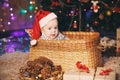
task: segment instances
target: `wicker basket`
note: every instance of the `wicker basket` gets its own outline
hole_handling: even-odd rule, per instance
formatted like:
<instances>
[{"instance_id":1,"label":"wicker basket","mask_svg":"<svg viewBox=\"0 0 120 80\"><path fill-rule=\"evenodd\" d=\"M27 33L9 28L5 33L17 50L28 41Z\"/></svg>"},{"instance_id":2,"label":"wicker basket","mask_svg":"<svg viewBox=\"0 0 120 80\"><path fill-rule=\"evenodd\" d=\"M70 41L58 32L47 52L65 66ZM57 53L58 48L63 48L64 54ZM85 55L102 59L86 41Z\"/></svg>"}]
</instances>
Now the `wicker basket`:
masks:
<instances>
[{"instance_id":1,"label":"wicker basket","mask_svg":"<svg viewBox=\"0 0 120 80\"><path fill-rule=\"evenodd\" d=\"M63 32L63 34L67 36L67 37L71 39L69 40L43 40L39 39L38 42L37 46L33 47L31 47L30 51L29 60L33 60L39 57L40 56L44 56L52 60L53 60L54 63L62 66L63 70L66 71L71 69L75 69L76 67L75 65L77 61L80 61L87 66L91 68L97 68L95 67L100 66L102 65L102 61L101 50L96 47L100 44L99 43L100 36L98 32Z\"/></svg>"}]
</instances>

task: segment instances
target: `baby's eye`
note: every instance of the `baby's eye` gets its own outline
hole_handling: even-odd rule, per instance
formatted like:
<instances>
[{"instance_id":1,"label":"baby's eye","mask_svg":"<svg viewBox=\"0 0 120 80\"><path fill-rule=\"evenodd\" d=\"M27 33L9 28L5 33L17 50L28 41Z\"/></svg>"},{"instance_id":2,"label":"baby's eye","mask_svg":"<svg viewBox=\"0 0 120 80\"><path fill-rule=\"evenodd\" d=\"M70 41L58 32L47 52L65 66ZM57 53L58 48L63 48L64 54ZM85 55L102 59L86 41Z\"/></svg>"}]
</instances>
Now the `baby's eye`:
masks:
<instances>
[{"instance_id":1,"label":"baby's eye","mask_svg":"<svg viewBox=\"0 0 120 80\"><path fill-rule=\"evenodd\" d=\"M48 28L48 30L51 30L51 28Z\"/></svg>"},{"instance_id":2,"label":"baby's eye","mask_svg":"<svg viewBox=\"0 0 120 80\"><path fill-rule=\"evenodd\" d=\"M54 29L57 29L57 27L54 27Z\"/></svg>"}]
</instances>

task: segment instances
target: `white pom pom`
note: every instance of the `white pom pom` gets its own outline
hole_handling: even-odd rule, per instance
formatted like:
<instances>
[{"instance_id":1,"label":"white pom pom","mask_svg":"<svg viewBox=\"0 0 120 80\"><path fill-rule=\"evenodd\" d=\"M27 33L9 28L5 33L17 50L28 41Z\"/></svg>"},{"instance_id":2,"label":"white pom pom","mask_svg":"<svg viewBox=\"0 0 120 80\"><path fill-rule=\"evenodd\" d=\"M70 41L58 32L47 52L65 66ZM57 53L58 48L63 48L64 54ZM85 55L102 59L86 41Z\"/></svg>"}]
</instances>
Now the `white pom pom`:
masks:
<instances>
[{"instance_id":1,"label":"white pom pom","mask_svg":"<svg viewBox=\"0 0 120 80\"><path fill-rule=\"evenodd\" d=\"M33 39L35 40L31 40L30 43L33 47L34 46L37 44L37 40Z\"/></svg>"}]
</instances>

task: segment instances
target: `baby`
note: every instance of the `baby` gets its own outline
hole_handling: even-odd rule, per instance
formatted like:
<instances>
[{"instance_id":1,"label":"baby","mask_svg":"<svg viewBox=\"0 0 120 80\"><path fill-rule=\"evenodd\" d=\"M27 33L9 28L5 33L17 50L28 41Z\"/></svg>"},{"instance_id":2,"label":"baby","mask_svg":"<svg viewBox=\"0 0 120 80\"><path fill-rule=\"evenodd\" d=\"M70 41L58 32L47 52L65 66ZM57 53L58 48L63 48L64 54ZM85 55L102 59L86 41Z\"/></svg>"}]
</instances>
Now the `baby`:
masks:
<instances>
[{"instance_id":1,"label":"baby","mask_svg":"<svg viewBox=\"0 0 120 80\"><path fill-rule=\"evenodd\" d=\"M31 45L36 45L37 41L37 39L40 39L38 38L45 40L67 40L68 38L61 33L59 32L58 27L58 22L57 17L55 13L43 10L41 10L36 14L36 18L34 23L33 26L31 35L32 39L30 42Z\"/></svg>"}]
</instances>

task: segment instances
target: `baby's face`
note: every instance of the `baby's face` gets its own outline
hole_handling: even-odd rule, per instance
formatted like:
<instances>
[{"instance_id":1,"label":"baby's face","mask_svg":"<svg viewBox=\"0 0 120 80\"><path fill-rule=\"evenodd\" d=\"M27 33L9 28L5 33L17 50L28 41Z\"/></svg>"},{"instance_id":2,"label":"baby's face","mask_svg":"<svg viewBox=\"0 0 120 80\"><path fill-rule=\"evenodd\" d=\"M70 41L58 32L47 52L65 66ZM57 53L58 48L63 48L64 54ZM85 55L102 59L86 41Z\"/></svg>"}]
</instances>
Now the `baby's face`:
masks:
<instances>
[{"instance_id":1,"label":"baby's face","mask_svg":"<svg viewBox=\"0 0 120 80\"><path fill-rule=\"evenodd\" d=\"M50 21L41 29L42 34L43 34L47 37L48 37L49 40L52 40L56 38L58 34L58 23L57 19L54 19Z\"/></svg>"}]
</instances>

